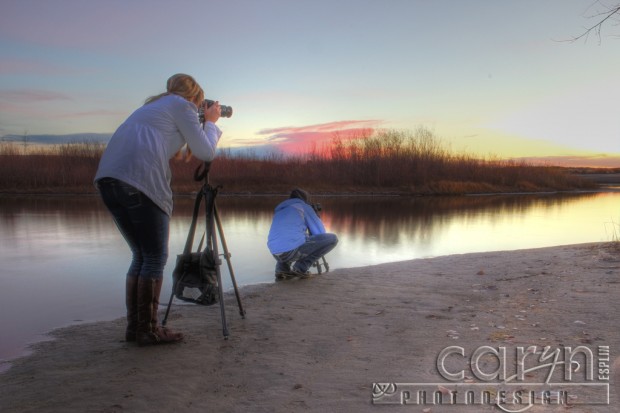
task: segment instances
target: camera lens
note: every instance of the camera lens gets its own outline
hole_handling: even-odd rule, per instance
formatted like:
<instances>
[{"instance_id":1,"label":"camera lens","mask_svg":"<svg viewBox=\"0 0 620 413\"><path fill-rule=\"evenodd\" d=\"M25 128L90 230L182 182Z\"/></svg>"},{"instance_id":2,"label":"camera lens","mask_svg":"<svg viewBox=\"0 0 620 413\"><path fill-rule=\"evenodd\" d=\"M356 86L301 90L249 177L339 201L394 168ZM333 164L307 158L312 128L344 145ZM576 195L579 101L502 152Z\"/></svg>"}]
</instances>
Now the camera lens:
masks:
<instances>
[{"instance_id":1,"label":"camera lens","mask_svg":"<svg viewBox=\"0 0 620 413\"><path fill-rule=\"evenodd\" d=\"M221 110L221 116L224 117L229 118L232 116L233 112L233 110L231 106L222 105L220 106Z\"/></svg>"},{"instance_id":2,"label":"camera lens","mask_svg":"<svg viewBox=\"0 0 620 413\"><path fill-rule=\"evenodd\" d=\"M221 108L220 115L222 117L229 118L233 115L233 110L231 106L221 105L220 103L220 110ZM207 99L205 101L207 105L207 108L211 106L215 103L215 101ZM204 114L201 118L202 121L204 121Z\"/></svg>"}]
</instances>

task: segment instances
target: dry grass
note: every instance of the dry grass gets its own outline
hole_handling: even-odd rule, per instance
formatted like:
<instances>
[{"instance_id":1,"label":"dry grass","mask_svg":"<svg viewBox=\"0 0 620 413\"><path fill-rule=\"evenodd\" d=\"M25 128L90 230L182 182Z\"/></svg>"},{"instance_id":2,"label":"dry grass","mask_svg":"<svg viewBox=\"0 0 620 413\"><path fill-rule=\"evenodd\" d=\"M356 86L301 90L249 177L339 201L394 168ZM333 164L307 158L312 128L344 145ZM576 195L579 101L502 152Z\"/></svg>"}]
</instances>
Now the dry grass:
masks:
<instances>
[{"instance_id":1,"label":"dry grass","mask_svg":"<svg viewBox=\"0 0 620 413\"><path fill-rule=\"evenodd\" d=\"M294 186L300 186L314 192L333 193L372 193L447 194L504 192L528 192L592 188L594 184L571 175L561 168L529 165L525 163L500 160L486 160L463 154L449 152L428 130L421 129L414 131L378 131L354 140L345 140L335 137L330 146L291 158L275 154L266 157L250 156L234 156L223 150L211 166L211 182L223 185L227 192L262 193L282 193ZM90 193L95 191L92 182L104 145L91 143L80 143L37 147L3 142L0 146L0 192L51 192ZM177 192L194 192L200 185L193 180L194 169L201 163L195 160L190 163L172 161L173 189Z\"/></svg>"},{"instance_id":2,"label":"dry grass","mask_svg":"<svg viewBox=\"0 0 620 413\"><path fill-rule=\"evenodd\" d=\"M9 143L1 143L0 148L0 192L37 192L48 193L69 192L73 193L94 192L94 187L92 181L104 148L102 144L90 143L68 144L41 146L32 146Z\"/></svg>"}]
</instances>

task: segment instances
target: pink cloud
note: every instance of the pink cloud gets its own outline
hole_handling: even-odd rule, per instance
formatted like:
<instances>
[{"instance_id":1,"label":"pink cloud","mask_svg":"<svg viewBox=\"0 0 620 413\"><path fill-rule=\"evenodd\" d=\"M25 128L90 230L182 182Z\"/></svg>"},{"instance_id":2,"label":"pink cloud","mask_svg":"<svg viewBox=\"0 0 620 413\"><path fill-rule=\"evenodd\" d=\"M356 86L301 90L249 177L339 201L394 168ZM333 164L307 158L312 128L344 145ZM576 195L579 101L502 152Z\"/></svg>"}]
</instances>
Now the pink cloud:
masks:
<instances>
[{"instance_id":1,"label":"pink cloud","mask_svg":"<svg viewBox=\"0 0 620 413\"><path fill-rule=\"evenodd\" d=\"M20 116L26 116L31 118L44 119L51 119L55 117L56 110L45 109L37 104L61 101L70 101L74 100L69 95L62 93L53 91L30 89L17 89L13 90L0 90L0 111L4 113Z\"/></svg>"},{"instance_id":2,"label":"pink cloud","mask_svg":"<svg viewBox=\"0 0 620 413\"><path fill-rule=\"evenodd\" d=\"M35 103L43 101L55 101L60 100L69 101L73 100L70 96L63 93L53 91L30 89L17 89L13 90L4 90L0 91L0 100L4 100L15 103Z\"/></svg>"},{"instance_id":3,"label":"pink cloud","mask_svg":"<svg viewBox=\"0 0 620 413\"><path fill-rule=\"evenodd\" d=\"M87 118L101 116L114 116L112 117L126 116L128 112L122 111L98 110L94 110L92 111L78 112L61 114L56 117L59 118Z\"/></svg>"},{"instance_id":4,"label":"pink cloud","mask_svg":"<svg viewBox=\"0 0 620 413\"><path fill-rule=\"evenodd\" d=\"M358 128L363 127L372 128L381 123L379 120L349 120L345 121L339 121L321 124L295 127L284 127L269 129L264 129L258 132L259 135L267 135L285 133L314 132L317 131L325 131L334 132L351 128L351 127Z\"/></svg>"},{"instance_id":5,"label":"pink cloud","mask_svg":"<svg viewBox=\"0 0 620 413\"><path fill-rule=\"evenodd\" d=\"M2 59L0 62L0 74L5 75L19 75L30 74L47 76L48 75L75 75L88 72L82 69L76 69L75 67L59 65L53 63L34 60L22 59Z\"/></svg>"},{"instance_id":6,"label":"pink cloud","mask_svg":"<svg viewBox=\"0 0 620 413\"><path fill-rule=\"evenodd\" d=\"M63 94L53 92L37 91L30 91L27 93L20 93L0 92L0 112L17 116L25 116L31 118L50 120L57 119L73 119L111 116L116 117L126 116L126 112L121 111L101 110L95 110L79 112L61 112L57 109L51 109L45 108L35 105L35 103L48 102L59 100L72 100L71 98Z\"/></svg>"},{"instance_id":7,"label":"pink cloud","mask_svg":"<svg viewBox=\"0 0 620 413\"><path fill-rule=\"evenodd\" d=\"M268 135L267 141L280 150L285 153L301 153L306 152L323 147L332 142L336 136L341 139L354 139L369 135L383 121L377 120L348 120L327 123L295 127L284 127L268 129L264 129L258 132L259 135Z\"/></svg>"}]
</instances>

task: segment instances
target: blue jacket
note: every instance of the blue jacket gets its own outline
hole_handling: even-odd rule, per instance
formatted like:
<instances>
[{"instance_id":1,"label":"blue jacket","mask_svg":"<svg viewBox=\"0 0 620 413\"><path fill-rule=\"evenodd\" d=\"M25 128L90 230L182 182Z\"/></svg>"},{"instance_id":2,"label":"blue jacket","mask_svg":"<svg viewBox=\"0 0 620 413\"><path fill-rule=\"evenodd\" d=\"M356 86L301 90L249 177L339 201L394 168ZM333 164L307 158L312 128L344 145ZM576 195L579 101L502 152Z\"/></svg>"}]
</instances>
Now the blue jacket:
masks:
<instances>
[{"instance_id":1,"label":"blue jacket","mask_svg":"<svg viewBox=\"0 0 620 413\"><path fill-rule=\"evenodd\" d=\"M278 254L289 251L299 247L305 243L309 234L315 235L325 233L325 227L313 208L302 200L297 198L291 198L281 203L275 208L275 212L269 233L267 245L272 254Z\"/></svg>"}]
</instances>

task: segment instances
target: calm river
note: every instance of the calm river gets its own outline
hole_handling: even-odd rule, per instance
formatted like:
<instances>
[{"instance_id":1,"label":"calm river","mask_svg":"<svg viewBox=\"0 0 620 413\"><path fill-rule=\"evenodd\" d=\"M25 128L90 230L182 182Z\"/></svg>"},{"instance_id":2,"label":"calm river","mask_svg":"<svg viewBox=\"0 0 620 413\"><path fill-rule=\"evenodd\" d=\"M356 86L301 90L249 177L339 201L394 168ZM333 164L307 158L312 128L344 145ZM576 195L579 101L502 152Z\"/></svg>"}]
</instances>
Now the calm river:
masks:
<instances>
[{"instance_id":1,"label":"calm river","mask_svg":"<svg viewBox=\"0 0 620 413\"><path fill-rule=\"evenodd\" d=\"M329 231L338 233L340 245L326 258L331 268L355 267L401 260L474 252L519 249L589 242L611 241L620 236L620 191L595 193L402 198L340 197L318 198L323 208L323 219ZM107 320L124 316L124 275L130 260L129 251L99 199L95 197L50 197L0 196L0 321L0 360L7 360L26 353L29 343L42 340L48 330L74 323ZM241 285L273 282L274 262L265 245L273 208L283 197L229 197L220 195L217 202L237 281ZM170 256L161 301L169 297L174 256L182 251L191 217L193 198L176 198L170 237ZM222 268L225 288L231 288L229 275L224 264ZM0 364L0 371L6 370L8 363Z\"/></svg>"}]
</instances>

